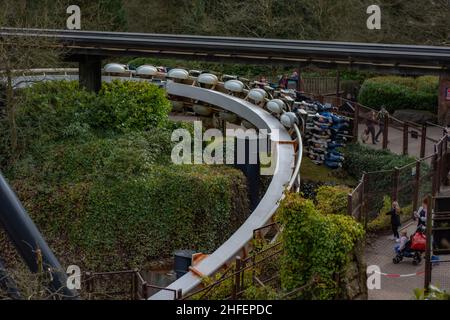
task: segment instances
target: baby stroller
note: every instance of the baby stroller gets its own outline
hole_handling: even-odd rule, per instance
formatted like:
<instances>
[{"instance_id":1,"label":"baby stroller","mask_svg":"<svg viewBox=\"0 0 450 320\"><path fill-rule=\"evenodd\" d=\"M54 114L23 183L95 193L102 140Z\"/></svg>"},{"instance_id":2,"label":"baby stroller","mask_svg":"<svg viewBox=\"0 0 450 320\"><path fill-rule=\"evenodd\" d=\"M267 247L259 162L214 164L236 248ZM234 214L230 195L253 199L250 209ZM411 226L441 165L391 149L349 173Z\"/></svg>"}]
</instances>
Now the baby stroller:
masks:
<instances>
[{"instance_id":1,"label":"baby stroller","mask_svg":"<svg viewBox=\"0 0 450 320\"><path fill-rule=\"evenodd\" d=\"M393 263L396 264L400 263L404 258L413 258L413 265L419 265L422 259L422 253L425 252L426 246L426 237L423 228L419 227L418 229L405 244L404 248L400 251L400 244L396 245L394 249L396 254L396 255L393 259Z\"/></svg>"}]
</instances>

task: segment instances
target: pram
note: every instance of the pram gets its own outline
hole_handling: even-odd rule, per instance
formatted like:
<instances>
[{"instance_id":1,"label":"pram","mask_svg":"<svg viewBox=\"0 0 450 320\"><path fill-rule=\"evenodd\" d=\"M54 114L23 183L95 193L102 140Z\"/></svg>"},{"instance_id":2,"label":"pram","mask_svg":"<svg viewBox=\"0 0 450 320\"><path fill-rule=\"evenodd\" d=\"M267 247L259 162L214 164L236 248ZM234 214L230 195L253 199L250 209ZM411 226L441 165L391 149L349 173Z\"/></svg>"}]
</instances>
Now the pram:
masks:
<instances>
[{"instance_id":1,"label":"pram","mask_svg":"<svg viewBox=\"0 0 450 320\"><path fill-rule=\"evenodd\" d=\"M400 250L400 246L398 243L394 248L396 255L393 259L393 263L396 264L400 263L404 258L413 258L413 265L418 265L422 260L422 254L425 250L426 246L426 237L424 233L422 228L418 228L418 229L405 244L404 248Z\"/></svg>"}]
</instances>

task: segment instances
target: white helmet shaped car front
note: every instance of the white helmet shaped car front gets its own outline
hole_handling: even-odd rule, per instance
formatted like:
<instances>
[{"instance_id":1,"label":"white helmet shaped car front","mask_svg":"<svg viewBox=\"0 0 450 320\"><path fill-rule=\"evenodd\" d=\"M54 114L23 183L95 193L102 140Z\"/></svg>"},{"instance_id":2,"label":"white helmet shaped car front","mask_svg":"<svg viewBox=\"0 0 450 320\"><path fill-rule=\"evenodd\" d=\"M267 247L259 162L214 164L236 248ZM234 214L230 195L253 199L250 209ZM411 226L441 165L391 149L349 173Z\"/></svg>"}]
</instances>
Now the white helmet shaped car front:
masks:
<instances>
[{"instance_id":1,"label":"white helmet shaped car front","mask_svg":"<svg viewBox=\"0 0 450 320\"><path fill-rule=\"evenodd\" d=\"M213 74L209 73L202 73L204 74L200 74L197 79L197 82L204 85L213 86L217 85L218 81L219 81L217 76Z\"/></svg>"},{"instance_id":2,"label":"white helmet shaped car front","mask_svg":"<svg viewBox=\"0 0 450 320\"><path fill-rule=\"evenodd\" d=\"M248 94L248 98L249 98L256 102L256 103L260 103L264 101L267 96L267 92L265 90L258 88L254 88L256 89L251 89Z\"/></svg>"},{"instance_id":3,"label":"white helmet shaped car front","mask_svg":"<svg viewBox=\"0 0 450 320\"><path fill-rule=\"evenodd\" d=\"M126 70L126 66L121 64L115 63L109 63L104 67L104 71L107 73L125 73L127 69Z\"/></svg>"},{"instance_id":4,"label":"white helmet shaped car front","mask_svg":"<svg viewBox=\"0 0 450 320\"><path fill-rule=\"evenodd\" d=\"M154 76L158 74L158 69L155 67L151 65L142 65L136 69L136 74L142 76Z\"/></svg>"},{"instance_id":5,"label":"white helmet shaped car front","mask_svg":"<svg viewBox=\"0 0 450 320\"><path fill-rule=\"evenodd\" d=\"M287 112L283 114L282 114L280 118L280 122L286 127L289 128L293 128L294 126L294 124L298 124L299 122L298 118L296 116L293 112Z\"/></svg>"},{"instance_id":6,"label":"white helmet shaped car front","mask_svg":"<svg viewBox=\"0 0 450 320\"><path fill-rule=\"evenodd\" d=\"M176 69L171 69L167 74L167 78L177 80L187 80L189 77L189 73L187 70L178 68Z\"/></svg>"},{"instance_id":7,"label":"white helmet shaped car front","mask_svg":"<svg viewBox=\"0 0 450 320\"><path fill-rule=\"evenodd\" d=\"M286 106L284 102L280 99L273 99L268 102L266 106L268 110L272 112L277 114L281 114L285 108Z\"/></svg>"},{"instance_id":8,"label":"white helmet shaped car front","mask_svg":"<svg viewBox=\"0 0 450 320\"><path fill-rule=\"evenodd\" d=\"M224 83L224 88L229 91L235 93L239 93L243 92L244 88L244 83L238 80L229 80Z\"/></svg>"}]
</instances>

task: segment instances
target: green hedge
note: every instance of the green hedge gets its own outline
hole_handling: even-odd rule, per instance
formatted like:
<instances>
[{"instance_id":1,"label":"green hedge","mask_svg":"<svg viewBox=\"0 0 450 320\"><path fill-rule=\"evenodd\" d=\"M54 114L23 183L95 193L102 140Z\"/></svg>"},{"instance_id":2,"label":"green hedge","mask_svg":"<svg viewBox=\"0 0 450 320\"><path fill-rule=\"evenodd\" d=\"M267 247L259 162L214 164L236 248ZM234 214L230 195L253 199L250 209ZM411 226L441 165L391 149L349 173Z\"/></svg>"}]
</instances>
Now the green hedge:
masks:
<instances>
[{"instance_id":1,"label":"green hedge","mask_svg":"<svg viewBox=\"0 0 450 320\"><path fill-rule=\"evenodd\" d=\"M170 155L174 143L170 140L172 130L183 125L168 121L169 104L163 91L148 83L120 82L105 84L97 96L80 89L75 82L39 83L21 92L22 102L17 108L17 122L23 151L14 157L4 156L2 170L33 219L63 264L78 264L85 270L108 271L142 267L151 259L171 256L174 250L189 248L210 253L231 235L250 213L246 179L240 171L228 167L216 166L178 166L171 164ZM8 150L7 140L1 140L0 150ZM7 135L7 128L3 122L1 135Z\"/></svg>"},{"instance_id":2,"label":"green hedge","mask_svg":"<svg viewBox=\"0 0 450 320\"><path fill-rule=\"evenodd\" d=\"M437 113L439 81L437 77L427 76L416 78L412 78L389 76L384 77L377 77L366 80L363 84L360 90L358 100L362 104L375 109L379 109L384 105L391 114L396 110L401 109L413 109L429 111L433 113Z\"/></svg>"},{"instance_id":3,"label":"green hedge","mask_svg":"<svg viewBox=\"0 0 450 320\"><path fill-rule=\"evenodd\" d=\"M317 209L323 214L337 214L346 215L348 211L347 209L348 205L348 194L351 193L352 189L346 186L320 186L317 191L316 200L317 205Z\"/></svg>"},{"instance_id":4,"label":"green hedge","mask_svg":"<svg viewBox=\"0 0 450 320\"><path fill-rule=\"evenodd\" d=\"M80 88L77 82L59 81L57 82L42 82L21 91L20 96L21 102L17 108L17 125L19 129L19 142L24 150L38 140L45 142L68 138L83 138L93 130L97 130L101 134L108 132L120 133L166 126L170 109L170 103L165 97L165 91L147 82L117 81L110 83L103 83L102 88L98 95L86 91ZM7 126L4 121L2 127Z\"/></svg>"},{"instance_id":5,"label":"green hedge","mask_svg":"<svg viewBox=\"0 0 450 320\"><path fill-rule=\"evenodd\" d=\"M284 251L281 261L281 280L283 289L288 291L296 289L309 283L313 277L319 277L318 283L301 294L300 299L337 299L344 296L346 289L338 279L345 280L343 276L348 269L351 262L351 256L358 242L363 239L364 233L362 226L351 217L340 215L323 215L315 207L313 201L303 199L297 194L289 194L282 202L277 214L277 218L284 227L281 239Z\"/></svg>"},{"instance_id":6,"label":"green hedge","mask_svg":"<svg viewBox=\"0 0 450 320\"><path fill-rule=\"evenodd\" d=\"M47 177L41 176L35 172L48 166L64 166L64 164L52 162L45 162L40 166L35 168L26 179L12 179L11 183L26 208L59 257L67 264L76 264L92 270L105 271L117 270L144 266L147 261L164 257L170 257L174 250L190 248L203 252L211 252L227 239L245 219L249 211L246 189L246 178L238 171L227 168L214 168L206 166L172 166L154 165L144 172L124 178L120 171L117 178L113 178L114 168L104 173L103 177L92 178L87 173L84 180L80 177L74 181L48 181ZM88 155L82 159L87 161Z\"/></svg>"},{"instance_id":7,"label":"green hedge","mask_svg":"<svg viewBox=\"0 0 450 320\"><path fill-rule=\"evenodd\" d=\"M377 150L361 144L358 143L354 144L348 144L342 151L345 157L343 168L356 179L360 179L364 172L371 172L385 170L391 170L397 167L401 167L416 162L415 158L408 156L398 155L386 150Z\"/></svg>"}]
</instances>

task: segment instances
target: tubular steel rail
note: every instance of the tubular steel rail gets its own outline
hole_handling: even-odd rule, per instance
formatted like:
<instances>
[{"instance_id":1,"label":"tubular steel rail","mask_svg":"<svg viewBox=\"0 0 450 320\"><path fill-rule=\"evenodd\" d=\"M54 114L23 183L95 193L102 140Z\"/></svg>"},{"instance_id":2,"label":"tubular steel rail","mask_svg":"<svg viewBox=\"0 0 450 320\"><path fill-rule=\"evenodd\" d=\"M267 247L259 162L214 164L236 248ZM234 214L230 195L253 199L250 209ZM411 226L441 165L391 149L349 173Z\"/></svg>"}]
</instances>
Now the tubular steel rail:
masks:
<instances>
[{"instance_id":1,"label":"tubular steel rail","mask_svg":"<svg viewBox=\"0 0 450 320\"><path fill-rule=\"evenodd\" d=\"M151 55L189 59L194 58L208 60L234 60L258 62L273 62L340 66L349 67L369 68L381 70L411 70L417 73L423 72L427 73L445 71L450 63L450 48L442 46L427 46L361 43L289 40L225 37L134 33L112 32L28 29L0 28L0 36L5 42L16 37L40 37L53 40L73 54L106 56L129 55Z\"/></svg>"},{"instance_id":2,"label":"tubular steel rail","mask_svg":"<svg viewBox=\"0 0 450 320\"><path fill-rule=\"evenodd\" d=\"M243 224L230 238L208 257L203 260L188 273L170 285L166 289L181 290L185 295L203 283L201 277L212 275L239 254L248 252L249 245L253 236L253 230L263 226L269 222L279 205L279 200L283 198L285 188L296 178L293 172L295 153L291 137L279 121L263 109L244 100L215 91L187 85L169 82L166 89L169 94L199 100L219 107L236 114L250 122L259 129L267 129L271 133L270 138L275 145L272 150L275 162L275 168L272 180L264 196L257 207ZM172 299L166 291L162 291L151 297L150 300L163 300ZM300 167L299 161L295 167ZM279 134L272 135L275 131Z\"/></svg>"},{"instance_id":3,"label":"tubular steel rail","mask_svg":"<svg viewBox=\"0 0 450 320\"><path fill-rule=\"evenodd\" d=\"M169 95L199 100L233 113L248 121L259 129L266 129L270 134L270 139L274 147L271 148L275 167L272 180L264 196L255 210L239 229L221 246L209 256L204 259L189 272L166 288L160 288L144 283L145 290L150 289L161 290L149 299L160 300L182 299L182 294L186 294L201 285L201 276L210 276L219 270L227 263L231 261L240 253L245 256L250 248L254 230L263 227L269 223L279 204L280 200L284 198L285 189L291 189L295 186L299 187L300 177L300 169L302 157L302 140L300 131L297 125L292 128L297 140L292 140L291 136L281 123L267 111L243 99L220 92L195 86L177 83L169 81L166 86L166 90ZM46 76L45 80L60 80L68 78L73 79L73 75L69 75L62 69L57 70L44 70L49 73L56 73L61 72L65 75L54 74ZM28 77L24 76L17 80L25 86L31 85L33 80L40 80L39 76ZM105 82L114 78L129 80L130 78L119 77L105 77ZM141 296L146 297L149 291L145 291ZM132 80L146 80L144 79L131 79Z\"/></svg>"}]
</instances>

